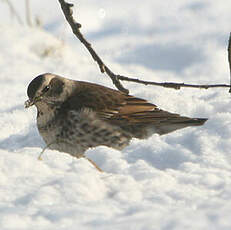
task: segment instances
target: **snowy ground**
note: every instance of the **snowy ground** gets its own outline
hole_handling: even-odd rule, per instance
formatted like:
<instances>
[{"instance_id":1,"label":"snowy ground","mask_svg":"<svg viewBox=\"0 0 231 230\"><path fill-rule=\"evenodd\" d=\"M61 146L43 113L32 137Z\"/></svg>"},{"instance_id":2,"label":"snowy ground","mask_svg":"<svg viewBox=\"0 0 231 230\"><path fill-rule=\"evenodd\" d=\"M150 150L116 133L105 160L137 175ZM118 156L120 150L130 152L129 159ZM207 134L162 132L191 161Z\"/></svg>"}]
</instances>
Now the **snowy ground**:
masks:
<instances>
[{"instance_id":1,"label":"snowy ground","mask_svg":"<svg viewBox=\"0 0 231 230\"><path fill-rule=\"evenodd\" d=\"M203 127L181 130L162 137L155 135L145 141L133 140L130 146L121 152L105 147L92 149L86 153L90 158L95 160L106 173L99 173L84 159L77 160L64 153L47 150L42 161L36 160L44 145L35 125L36 108L25 110L23 104L27 98L26 93L27 85L36 75L46 72L56 73L70 78L91 81L113 87L109 79L99 73L98 68L80 43L74 39L63 17L57 1L32 1L33 15L37 15L43 23L45 30L41 30L18 25L16 20L11 18L7 6L0 1L0 83L1 87L0 98L0 229L27 230L87 229L108 230L122 229L131 230L171 230L196 229L226 230L231 229L231 130L230 95L227 89L212 89L208 90L184 89L178 91L156 87L131 84L125 84L130 90L131 94L147 99L163 109L194 117L208 117L209 121ZM82 30L105 61L116 73L160 82L171 81L190 83L229 83L229 73L226 48L230 29L231 16L230 12L231 2L227 1L143 0L124 1L94 0L72 0L76 7L76 15L83 26ZM22 1L12 1L23 18Z\"/></svg>"}]
</instances>

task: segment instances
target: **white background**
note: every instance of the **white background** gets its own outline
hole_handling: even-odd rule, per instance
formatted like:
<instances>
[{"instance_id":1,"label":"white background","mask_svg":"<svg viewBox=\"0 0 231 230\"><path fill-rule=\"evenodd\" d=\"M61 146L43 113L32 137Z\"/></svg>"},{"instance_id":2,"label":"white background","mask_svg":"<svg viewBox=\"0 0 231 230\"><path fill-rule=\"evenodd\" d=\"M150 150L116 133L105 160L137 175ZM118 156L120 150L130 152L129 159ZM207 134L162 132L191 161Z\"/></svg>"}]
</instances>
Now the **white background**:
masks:
<instances>
[{"instance_id":1,"label":"white background","mask_svg":"<svg viewBox=\"0 0 231 230\"><path fill-rule=\"evenodd\" d=\"M61 230L89 229L110 230L120 229L133 230L171 230L196 229L227 230L231 228L231 144L230 140L231 132L230 95L227 88L202 90L196 89L186 89L176 90L125 83L131 94L148 100L163 109L186 116L210 118L203 127L183 129L165 136L154 135L146 141L133 140L130 145L121 152L105 147L99 147L88 151L87 156L94 160L105 172L100 174L84 159L75 159L67 154L49 150L45 152L42 162L36 159L45 145L38 133L36 126L36 108L24 109L24 102L27 98L26 92L27 86L34 77L42 73L51 72L74 79L94 82L113 87L109 77L100 74L98 67L80 42L75 39L61 12L58 1L31 1L32 18L38 17L42 25L42 29L28 27L25 22L24 1L11 1L24 22L22 27L12 15L4 2L0 2L0 136L0 229ZM82 31L109 67L116 73L146 80L163 82L167 81L200 84L229 83L229 70L227 58L227 43L231 26L231 3L227 1L143 0L124 1L98 0L75 0L74 16L82 25Z\"/></svg>"}]
</instances>

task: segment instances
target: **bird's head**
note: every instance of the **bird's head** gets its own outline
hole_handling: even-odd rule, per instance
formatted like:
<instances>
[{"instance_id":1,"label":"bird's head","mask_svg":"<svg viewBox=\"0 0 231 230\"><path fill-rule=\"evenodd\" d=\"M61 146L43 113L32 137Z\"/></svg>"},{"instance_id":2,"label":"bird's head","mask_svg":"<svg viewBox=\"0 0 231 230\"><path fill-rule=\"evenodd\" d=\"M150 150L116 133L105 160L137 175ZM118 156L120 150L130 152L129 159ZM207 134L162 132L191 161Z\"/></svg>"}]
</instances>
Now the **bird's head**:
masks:
<instances>
[{"instance_id":1,"label":"bird's head","mask_svg":"<svg viewBox=\"0 0 231 230\"><path fill-rule=\"evenodd\" d=\"M65 83L66 79L53 74L47 73L38 76L31 81L27 89L27 94L29 98L25 103L25 108L27 108L34 105L37 107L40 105L46 105L50 106L54 105L59 104L65 99L65 92L64 94Z\"/></svg>"}]
</instances>

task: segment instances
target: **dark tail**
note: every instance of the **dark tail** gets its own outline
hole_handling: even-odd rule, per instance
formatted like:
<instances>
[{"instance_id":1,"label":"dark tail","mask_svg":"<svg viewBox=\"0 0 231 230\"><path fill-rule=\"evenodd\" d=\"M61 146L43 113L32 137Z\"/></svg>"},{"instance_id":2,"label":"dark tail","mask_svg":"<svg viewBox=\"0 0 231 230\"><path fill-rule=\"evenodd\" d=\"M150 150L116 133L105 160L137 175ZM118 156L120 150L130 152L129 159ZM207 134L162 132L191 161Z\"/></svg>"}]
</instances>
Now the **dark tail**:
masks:
<instances>
[{"instance_id":1,"label":"dark tail","mask_svg":"<svg viewBox=\"0 0 231 230\"><path fill-rule=\"evenodd\" d=\"M169 119L158 124L154 126L154 130L153 131L161 135L163 135L174 131L180 129L192 126L200 126L204 124L208 119L204 118L194 118L182 117L180 116L175 119Z\"/></svg>"}]
</instances>

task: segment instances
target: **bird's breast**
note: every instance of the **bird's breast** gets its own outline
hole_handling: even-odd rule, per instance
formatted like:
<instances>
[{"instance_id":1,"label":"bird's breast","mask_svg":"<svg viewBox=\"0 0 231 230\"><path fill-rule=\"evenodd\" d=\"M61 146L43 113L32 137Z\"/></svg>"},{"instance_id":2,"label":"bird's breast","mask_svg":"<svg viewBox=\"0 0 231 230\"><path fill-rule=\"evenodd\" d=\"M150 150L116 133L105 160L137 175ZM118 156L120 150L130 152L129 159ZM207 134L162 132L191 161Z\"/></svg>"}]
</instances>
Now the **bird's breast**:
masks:
<instances>
[{"instance_id":1,"label":"bird's breast","mask_svg":"<svg viewBox=\"0 0 231 230\"><path fill-rule=\"evenodd\" d=\"M126 146L131 138L128 134L123 132L119 127L112 126L101 120L97 116L94 112L88 109L77 111L79 110L69 110L68 112L64 113L61 112L52 114L41 114L38 118L38 127L39 131L47 145L54 149L64 152L68 152L72 155L80 154L84 152L89 148L94 147L101 145L105 145L114 148L121 149ZM54 143L51 145L49 144Z\"/></svg>"}]
</instances>

